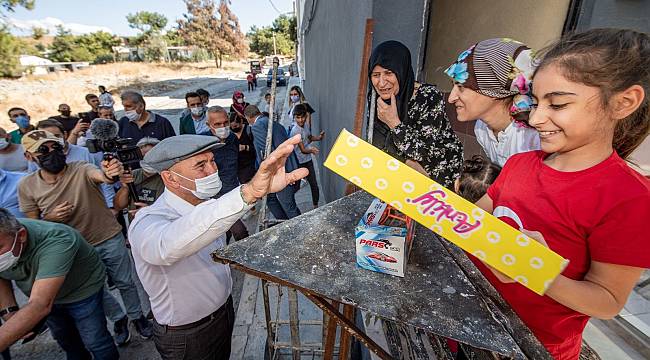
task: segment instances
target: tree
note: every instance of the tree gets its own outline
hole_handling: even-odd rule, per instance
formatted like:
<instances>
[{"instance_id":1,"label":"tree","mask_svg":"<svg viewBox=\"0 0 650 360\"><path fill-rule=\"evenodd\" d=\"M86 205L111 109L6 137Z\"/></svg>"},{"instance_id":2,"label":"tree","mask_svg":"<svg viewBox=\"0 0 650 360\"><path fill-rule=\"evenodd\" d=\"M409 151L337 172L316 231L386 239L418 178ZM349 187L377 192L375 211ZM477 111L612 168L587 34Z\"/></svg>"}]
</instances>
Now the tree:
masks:
<instances>
[{"instance_id":1,"label":"tree","mask_svg":"<svg viewBox=\"0 0 650 360\"><path fill-rule=\"evenodd\" d=\"M164 36L164 38L166 42L169 46L185 46L186 44L185 40L183 38L179 32L177 28L172 28L172 29L166 32Z\"/></svg>"},{"instance_id":2,"label":"tree","mask_svg":"<svg viewBox=\"0 0 650 360\"><path fill-rule=\"evenodd\" d=\"M38 27L32 27L32 38L35 40L41 40L45 35L49 34L49 31L46 29Z\"/></svg>"},{"instance_id":3,"label":"tree","mask_svg":"<svg viewBox=\"0 0 650 360\"><path fill-rule=\"evenodd\" d=\"M168 21L166 17L160 13L144 11L141 11L134 14L128 14L126 17L130 27L139 30L145 34L148 34L157 32L161 32L167 24Z\"/></svg>"},{"instance_id":4,"label":"tree","mask_svg":"<svg viewBox=\"0 0 650 360\"><path fill-rule=\"evenodd\" d=\"M19 66L20 44L17 38L10 33L6 26L2 26L0 29L0 76L5 77L15 77L20 75L18 70Z\"/></svg>"},{"instance_id":5,"label":"tree","mask_svg":"<svg viewBox=\"0 0 650 360\"><path fill-rule=\"evenodd\" d=\"M250 45L250 50L262 56L274 55L274 36L275 38L275 46L278 54L289 55L295 53L295 44L297 36L296 31L296 19L294 16L290 17L286 15L281 15L273 21L273 25L259 28L255 26L251 28L247 35Z\"/></svg>"},{"instance_id":6,"label":"tree","mask_svg":"<svg viewBox=\"0 0 650 360\"><path fill-rule=\"evenodd\" d=\"M76 57L77 53L74 57L73 54L75 51L75 38L70 31L65 29L62 25L57 25L57 32L50 47L49 59L53 61L63 62L78 61L88 61L86 60L77 60Z\"/></svg>"},{"instance_id":7,"label":"tree","mask_svg":"<svg viewBox=\"0 0 650 360\"><path fill-rule=\"evenodd\" d=\"M183 14L184 18L178 21L179 27L179 34L184 38L187 43L206 50L213 56L217 67L221 67L223 56L228 55L238 57L246 56L247 48L244 37L240 29L237 17L230 11L227 1L221 0L218 8L213 0L185 0L187 10L187 14ZM218 10L219 18L216 14Z\"/></svg>"},{"instance_id":8,"label":"tree","mask_svg":"<svg viewBox=\"0 0 650 360\"><path fill-rule=\"evenodd\" d=\"M7 12L14 12L16 7L20 6L28 10L32 10L34 7L35 0L0 0L0 8L4 9ZM4 15L4 12L0 10L0 15Z\"/></svg>"},{"instance_id":9,"label":"tree","mask_svg":"<svg viewBox=\"0 0 650 360\"><path fill-rule=\"evenodd\" d=\"M54 61L68 62L73 61L83 61L96 62L101 59L100 63L112 59L112 47L120 44L120 39L110 34L102 31L76 36L61 26L58 26L56 35L50 47L50 53L48 57Z\"/></svg>"},{"instance_id":10,"label":"tree","mask_svg":"<svg viewBox=\"0 0 650 360\"><path fill-rule=\"evenodd\" d=\"M168 21L166 17L160 13L144 11L141 11L134 14L128 14L126 17L130 27L141 31L141 34L135 38L133 43L138 47L143 46L145 49L145 60L159 60L168 58L167 49L167 45L165 39L161 33Z\"/></svg>"}]
</instances>

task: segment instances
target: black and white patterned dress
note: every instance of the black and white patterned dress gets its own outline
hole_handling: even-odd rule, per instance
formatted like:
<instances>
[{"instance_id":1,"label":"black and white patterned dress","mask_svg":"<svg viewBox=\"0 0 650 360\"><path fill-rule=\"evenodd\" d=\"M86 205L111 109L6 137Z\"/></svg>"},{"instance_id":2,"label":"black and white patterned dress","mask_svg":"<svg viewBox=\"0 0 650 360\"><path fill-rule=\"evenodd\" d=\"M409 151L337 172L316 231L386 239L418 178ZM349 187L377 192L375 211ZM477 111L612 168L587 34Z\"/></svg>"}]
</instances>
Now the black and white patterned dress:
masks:
<instances>
[{"instance_id":1,"label":"black and white patterned dress","mask_svg":"<svg viewBox=\"0 0 650 360\"><path fill-rule=\"evenodd\" d=\"M460 176L463 165L463 146L453 130L445 112L445 104L442 92L432 85L422 83L408 103L408 121L402 123L391 130L391 137L401 157L419 162L433 180L448 188L453 188L454 181Z\"/></svg>"}]
</instances>

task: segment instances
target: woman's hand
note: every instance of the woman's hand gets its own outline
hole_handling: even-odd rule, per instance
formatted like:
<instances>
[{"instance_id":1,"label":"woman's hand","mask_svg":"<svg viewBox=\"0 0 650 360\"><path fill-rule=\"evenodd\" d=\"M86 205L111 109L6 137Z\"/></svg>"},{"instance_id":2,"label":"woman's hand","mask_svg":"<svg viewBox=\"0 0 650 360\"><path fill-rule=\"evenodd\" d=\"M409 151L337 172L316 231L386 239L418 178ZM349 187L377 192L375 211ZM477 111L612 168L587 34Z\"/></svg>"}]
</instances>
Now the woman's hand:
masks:
<instances>
[{"instance_id":1,"label":"woman's hand","mask_svg":"<svg viewBox=\"0 0 650 360\"><path fill-rule=\"evenodd\" d=\"M397 110L396 99L393 93L391 96L391 103L387 104L383 99L379 98L377 100L377 115L380 120L392 129L398 126L401 122Z\"/></svg>"}]
</instances>

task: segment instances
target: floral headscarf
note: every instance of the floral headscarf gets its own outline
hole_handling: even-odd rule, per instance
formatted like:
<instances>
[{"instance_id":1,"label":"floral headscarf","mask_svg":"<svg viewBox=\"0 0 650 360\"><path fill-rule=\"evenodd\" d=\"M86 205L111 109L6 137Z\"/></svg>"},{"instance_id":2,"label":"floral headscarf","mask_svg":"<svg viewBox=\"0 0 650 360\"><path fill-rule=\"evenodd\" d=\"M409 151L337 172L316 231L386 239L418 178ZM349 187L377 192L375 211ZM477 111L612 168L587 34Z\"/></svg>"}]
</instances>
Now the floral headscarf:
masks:
<instances>
[{"instance_id":1,"label":"floral headscarf","mask_svg":"<svg viewBox=\"0 0 650 360\"><path fill-rule=\"evenodd\" d=\"M446 69L445 73L456 82L481 94L494 98L503 98L514 96L510 112L513 119L518 121L527 122L532 103L531 92L531 78L535 68L533 51L521 42L505 38L498 38L481 41L460 54L456 62Z\"/></svg>"}]
</instances>

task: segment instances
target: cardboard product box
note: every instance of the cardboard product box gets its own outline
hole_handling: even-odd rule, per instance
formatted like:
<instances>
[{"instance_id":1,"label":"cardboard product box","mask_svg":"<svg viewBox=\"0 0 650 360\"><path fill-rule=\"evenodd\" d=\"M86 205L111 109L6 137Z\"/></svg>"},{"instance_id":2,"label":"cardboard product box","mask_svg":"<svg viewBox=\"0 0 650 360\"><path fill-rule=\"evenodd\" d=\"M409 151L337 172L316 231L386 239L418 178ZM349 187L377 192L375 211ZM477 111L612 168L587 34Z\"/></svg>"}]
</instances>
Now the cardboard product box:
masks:
<instances>
[{"instance_id":1,"label":"cardboard product box","mask_svg":"<svg viewBox=\"0 0 650 360\"><path fill-rule=\"evenodd\" d=\"M397 276L404 277L405 270L412 243L414 225L413 221L385 203L375 198L357 226L355 231L356 251L356 260L358 266L365 269Z\"/></svg>"}]
</instances>

